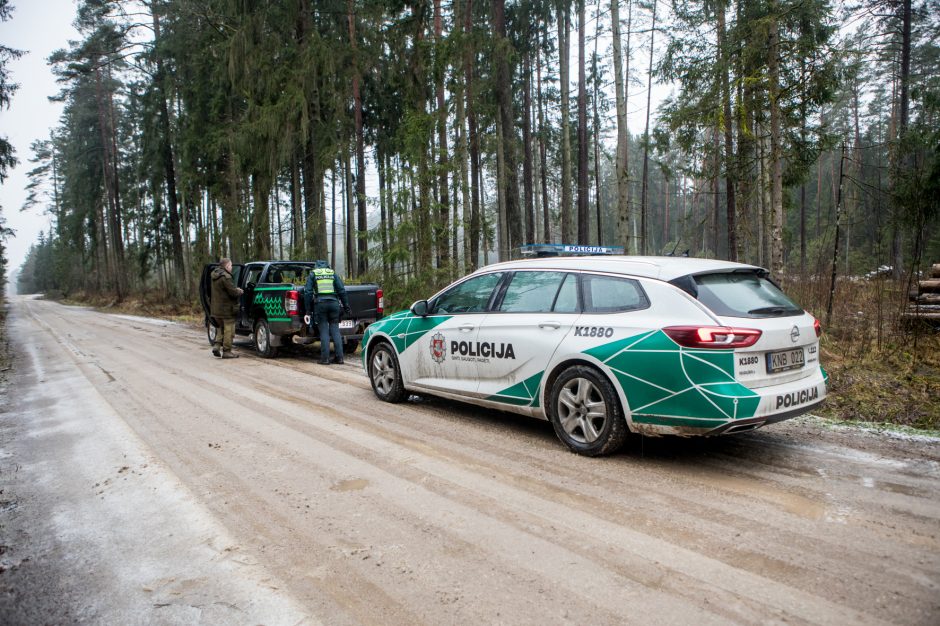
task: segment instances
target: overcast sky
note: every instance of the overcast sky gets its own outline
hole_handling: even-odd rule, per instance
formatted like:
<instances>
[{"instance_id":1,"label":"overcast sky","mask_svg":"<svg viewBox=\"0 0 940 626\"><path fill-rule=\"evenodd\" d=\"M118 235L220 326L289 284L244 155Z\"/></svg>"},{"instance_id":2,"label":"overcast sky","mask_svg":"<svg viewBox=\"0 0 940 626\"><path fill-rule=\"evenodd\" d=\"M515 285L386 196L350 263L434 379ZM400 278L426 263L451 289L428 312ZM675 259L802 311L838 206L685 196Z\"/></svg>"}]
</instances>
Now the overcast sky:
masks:
<instances>
[{"instance_id":1,"label":"overcast sky","mask_svg":"<svg viewBox=\"0 0 940 626\"><path fill-rule=\"evenodd\" d=\"M66 47L68 41L78 39L78 34L72 26L75 15L75 4L73 0L15 0L12 19L0 24L0 42L7 46L27 52L23 57L11 63L12 80L21 85L13 97L10 109L0 111L0 134L5 135L15 148L20 164L9 172L9 176L0 188L0 204L8 226L16 231L16 236L7 240L8 275L12 281L41 230L49 230L49 220L39 208L26 212L20 211L26 196L24 189L27 183L26 173L31 169L29 146L35 139L48 138L51 129L56 126L62 110L62 104L48 102L48 96L57 94L59 89L45 60L55 49ZM6 293L14 293L12 286Z\"/></svg>"}]
</instances>

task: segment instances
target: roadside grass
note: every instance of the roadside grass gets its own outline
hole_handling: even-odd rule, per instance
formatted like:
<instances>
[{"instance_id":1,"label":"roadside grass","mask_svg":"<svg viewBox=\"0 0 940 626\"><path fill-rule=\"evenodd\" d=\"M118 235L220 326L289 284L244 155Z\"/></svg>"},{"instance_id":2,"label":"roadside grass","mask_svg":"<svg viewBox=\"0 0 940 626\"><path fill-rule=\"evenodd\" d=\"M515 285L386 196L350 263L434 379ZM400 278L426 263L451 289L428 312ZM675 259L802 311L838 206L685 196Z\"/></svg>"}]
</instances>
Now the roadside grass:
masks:
<instances>
[{"instance_id":1,"label":"roadside grass","mask_svg":"<svg viewBox=\"0 0 940 626\"><path fill-rule=\"evenodd\" d=\"M73 305L86 306L105 312L148 317L153 317L197 325L203 325L203 315L201 307L198 301L188 302L180 300L161 292L150 292L132 295L118 301L113 297L89 294L82 292L73 292L67 297L54 293L46 294L45 298L57 300L65 304Z\"/></svg>"}]
</instances>

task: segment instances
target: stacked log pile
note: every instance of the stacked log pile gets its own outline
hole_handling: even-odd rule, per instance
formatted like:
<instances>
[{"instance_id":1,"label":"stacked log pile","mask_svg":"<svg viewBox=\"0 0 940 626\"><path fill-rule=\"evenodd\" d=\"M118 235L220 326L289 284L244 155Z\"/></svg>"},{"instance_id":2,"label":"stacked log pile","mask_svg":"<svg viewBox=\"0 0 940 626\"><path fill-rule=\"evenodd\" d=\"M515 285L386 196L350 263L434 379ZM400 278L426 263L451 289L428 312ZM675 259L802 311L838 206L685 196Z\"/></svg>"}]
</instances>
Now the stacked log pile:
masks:
<instances>
[{"instance_id":1,"label":"stacked log pile","mask_svg":"<svg viewBox=\"0 0 940 626\"><path fill-rule=\"evenodd\" d=\"M940 324L940 263L936 263L931 266L931 278L917 281L915 290L911 290L910 297L911 302L904 316L907 319L921 319L936 325Z\"/></svg>"}]
</instances>

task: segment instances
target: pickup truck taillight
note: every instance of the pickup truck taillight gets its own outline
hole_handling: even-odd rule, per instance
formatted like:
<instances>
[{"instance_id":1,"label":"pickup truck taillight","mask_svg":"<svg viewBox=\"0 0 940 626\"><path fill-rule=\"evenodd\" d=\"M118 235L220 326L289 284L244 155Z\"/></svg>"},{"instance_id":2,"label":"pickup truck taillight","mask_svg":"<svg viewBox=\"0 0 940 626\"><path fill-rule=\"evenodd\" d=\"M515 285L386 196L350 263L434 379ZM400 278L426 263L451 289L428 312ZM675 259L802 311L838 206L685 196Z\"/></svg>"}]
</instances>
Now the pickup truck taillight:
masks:
<instances>
[{"instance_id":1,"label":"pickup truck taillight","mask_svg":"<svg viewBox=\"0 0 940 626\"><path fill-rule=\"evenodd\" d=\"M299 292L296 290L291 290L286 292L285 297L285 308L289 316L297 316L299 311Z\"/></svg>"},{"instance_id":2,"label":"pickup truck taillight","mask_svg":"<svg viewBox=\"0 0 940 626\"><path fill-rule=\"evenodd\" d=\"M384 295L382 289L376 289L376 307L378 316L382 316L384 312Z\"/></svg>"}]
</instances>

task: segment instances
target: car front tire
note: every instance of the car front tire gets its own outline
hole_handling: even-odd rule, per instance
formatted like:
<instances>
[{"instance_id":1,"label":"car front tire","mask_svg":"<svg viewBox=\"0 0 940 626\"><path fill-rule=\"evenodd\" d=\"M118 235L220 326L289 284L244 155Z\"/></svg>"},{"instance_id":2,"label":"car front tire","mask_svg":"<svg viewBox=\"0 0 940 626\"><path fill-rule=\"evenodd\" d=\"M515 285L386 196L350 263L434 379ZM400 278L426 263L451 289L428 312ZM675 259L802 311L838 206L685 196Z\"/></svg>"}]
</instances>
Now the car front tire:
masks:
<instances>
[{"instance_id":1,"label":"car front tire","mask_svg":"<svg viewBox=\"0 0 940 626\"><path fill-rule=\"evenodd\" d=\"M369 376L375 395L381 400L391 403L398 403L406 399L407 393L403 385L399 362L392 347L387 343L383 342L376 346L372 351L369 358Z\"/></svg>"},{"instance_id":2,"label":"car front tire","mask_svg":"<svg viewBox=\"0 0 940 626\"><path fill-rule=\"evenodd\" d=\"M590 457L611 454L618 450L626 440L628 432L622 409L614 387L604 375L592 367L577 365L566 368L553 383L549 403L550 418L558 438L573 452Z\"/></svg>"},{"instance_id":3,"label":"car front tire","mask_svg":"<svg viewBox=\"0 0 940 626\"><path fill-rule=\"evenodd\" d=\"M206 328L208 341L210 345L214 345L220 331L219 327L213 325L212 322L207 320L206 323Z\"/></svg>"}]
</instances>

